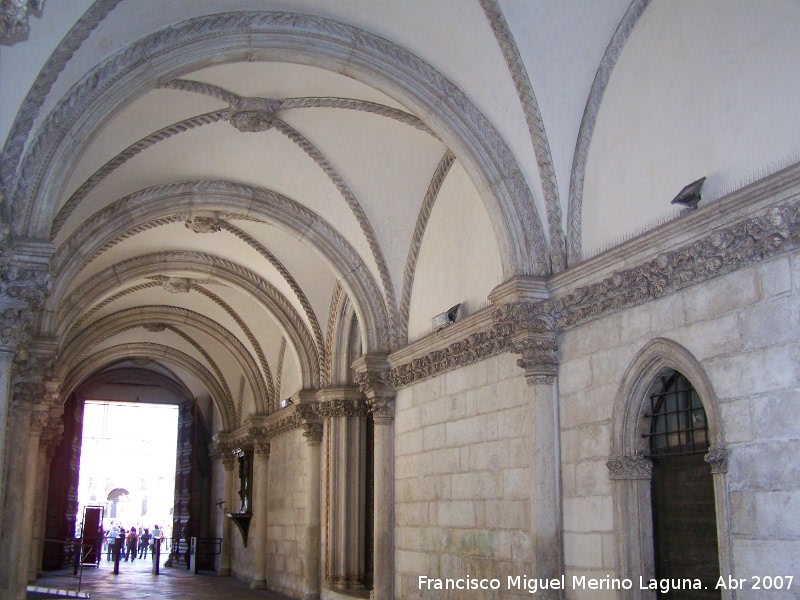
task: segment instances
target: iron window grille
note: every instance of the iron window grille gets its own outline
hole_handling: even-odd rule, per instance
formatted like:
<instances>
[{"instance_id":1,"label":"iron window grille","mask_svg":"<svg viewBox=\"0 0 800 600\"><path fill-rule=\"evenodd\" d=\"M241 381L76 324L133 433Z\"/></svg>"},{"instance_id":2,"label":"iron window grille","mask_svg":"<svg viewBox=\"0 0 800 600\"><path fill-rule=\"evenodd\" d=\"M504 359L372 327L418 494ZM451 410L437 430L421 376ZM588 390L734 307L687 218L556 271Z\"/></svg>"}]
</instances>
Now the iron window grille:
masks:
<instances>
[{"instance_id":1,"label":"iron window grille","mask_svg":"<svg viewBox=\"0 0 800 600\"><path fill-rule=\"evenodd\" d=\"M645 433L642 437L649 438L650 456L680 455L708 452L708 430L706 414L698 394L687 378L677 371L671 371L659 377L652 389L658 390L649 395L650 410L646 417L650 422L649 433Z\"/></svg>"}]
</instances>

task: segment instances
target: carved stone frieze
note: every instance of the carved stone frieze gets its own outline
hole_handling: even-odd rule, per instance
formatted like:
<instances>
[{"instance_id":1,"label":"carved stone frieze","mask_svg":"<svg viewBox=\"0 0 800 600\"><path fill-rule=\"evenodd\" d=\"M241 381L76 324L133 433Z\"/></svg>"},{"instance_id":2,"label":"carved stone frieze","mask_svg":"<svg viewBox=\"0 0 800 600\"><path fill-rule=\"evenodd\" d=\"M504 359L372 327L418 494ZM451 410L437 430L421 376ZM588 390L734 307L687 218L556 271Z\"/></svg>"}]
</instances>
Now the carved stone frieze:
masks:
<instances>
[{"instance_id":1,"label":"carved stone frieze","mask_svg":"<svg viewBox=\"0 0 800 600\"><path fill-rule=\"evenodd\" d=\"M154 323L146 323L142 325L145 330L152 333L164 332L167 328L167 324L163 323L156 322Z\"/></svg>"},{"instance_id":2,"label":"carved stone frieze","mask_svg":"<svg viewBox=\"0 0 800 600\"><path fill-rule=\"evenodd\" d=\"M44 0L3 0L0 3L0 40L6 40L25 35L29 29L28 21L29 11L41 11L44 5Z\"/></svg>"},{"instance_id":3,"label":"carved stone frieze","mask_svg":"<svg viewBox=\"0 0 800 600\"><path fill-rule=\"evenodd\" d=\"M613 480L626 480L633 479L650 480L652 477L652 472L653 464L651 459L642 455L635 455L633 456L622 456L610 458L606 464L609 471L609 477Z\"/></svg>"},{"instance_id":4,"label":"carved stone frieze","mask_svg":"<svg viewBox=\"0 0 800 600\"><path fill-rule=\"evenodd\" d=\"M231 103L229 110L231 125L241 132L259 132L268 130L274 127L276 123L276 114L280 107L281 101L272 99L255 97L237 98Z\"/></svg>"},{"instance_id":5,"label":"carved stone frieze","mask_svg":"<svg viewBox=\"0 0 800 600\"><path fill-rule=\"evenodd\" d=\"M392 387L397 388L415 383L433 376L477 362L509 350L510 346L511 328L507 325L495 325L484 331L473 333L464 339L454 343L441 350L436 350L422 357L414 359L410 362L396 367L391 370L391 379Z\"/></svg>"},{"instance_id":6,"label":"carved stone frieze","mask_svg":"<svg viewBox=\"0 0 800 600\"><path fill-rule=\"evenodd\" d=\"M728 453L725 447L711 447L708 452L704 457L704 459L710 466L712 474L723 474L727 472L728 466Z\"/></svg>"},{"instance_id":7,"label":"carved stone frieze","mask_svg":"<svg viewBox=\"0 0 800 600\"><path fill-rule=\"evenodd\" d=\"M43 305L50 290L51 280L49 272L43 267L32 267L21 264L16 264L12 261L0 270L0 302L4 298L17 303L23 303L32 309L38 309Z\"/></svg>"},{"instance_id":8,"label":"carved stone frieze","mask_svg":"<svg viewBox=\"0 0 800 600\"><path fill-rule=\"evenodd\" d=\"M317 413L320 418L325 419L339 417L360 417L369 415L369 407L364 399L339 399L335 400L329 400L321 402L317 405Z\"/></svg>"}]
</instances>

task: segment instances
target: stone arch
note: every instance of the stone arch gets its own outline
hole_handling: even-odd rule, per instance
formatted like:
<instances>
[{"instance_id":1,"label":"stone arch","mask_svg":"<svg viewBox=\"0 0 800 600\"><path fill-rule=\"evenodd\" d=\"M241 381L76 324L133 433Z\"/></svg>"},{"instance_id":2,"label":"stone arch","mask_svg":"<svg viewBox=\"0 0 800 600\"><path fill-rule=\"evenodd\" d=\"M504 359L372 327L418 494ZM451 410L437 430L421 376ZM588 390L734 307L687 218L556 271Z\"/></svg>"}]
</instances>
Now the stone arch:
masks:
<instances>
[{"instance_id":1,"label":"stone arch","mask_svg":"<svg viewBox=\"0 0 800 600\"><path fill-rule=\"evenodd\" d=\"M149 277L161 276L166 271L200 272L205 276L222 281L237 288L245 289L273 315L291 340L299 359L305 388L317 388L320 375L320 359L313 338L300 317L278 291L264 286L264 282L249 270L221 258L197 252L168 251L149 254L131 258L102 270L82 284L71 294L65 305L60 307L59 313L63 312L57 332L62 337L78 314L113 290L127 283Z\"/></svg>"},{"instance_id":2,"label":"stone arch","mask_svg":"<svg viewBox=\"0 0 800 600\"><path fill-rule=\"evenodd\" d=\"M667 369L673 369L687 377L699 395L707 416L709 443L709 451L705 458L713 475L720 568L722 577L730 576L733 570L729 521L729 499L727 489L727 456L719 404L712 385L701 364L686 348L667 338L656 338L648 343L638 352L625 373L617 395L612 418L612 454L607 464L612 481L617 573L620 578L629 578L638 583L640 576L646 580L655 576L651 495L652 462L648 456L649 450L642 436L645 419L646 395L656 377ZM639 590L635 584L631 590L622 591L622 598L639 599L655 597L647 590ZM730 591L724 589L722 598L729 598Z\"/></svg>"},{"instance_id":3,"label":"stone arch","mask_svg":"<svg viewBox=\"0 0 800 600\"><path fill-rule=\"evenodd\" d=\"M331 358L331 373L329 385L345 385L352 384L351 360L353 352L352 343L354 327L358 328L358 319L353 306L348 297L344 296L337 305L333 324Z\"/></svg>"},{"instance_id":4,"label":"stone arch","mask_svg":"<svg viewBox=\"0 0 800 600\"><path fill-rule=\"evenodd\" d=\"M130 343L109 347L100 352L87 357L74 365L63 361L58 365L56 375L62 382L59 398L62 403L69 395L91 375L100 371L108 365L122 359L146 358L158 363L163 362L175 365L193 374L207 389L219 416L222 430L230 431L235 422L235 411L232 398L226 396L223 388L213 375L200 363L185 353L163 345L151 343Z\"/></svg>"},{"instance_id":5,"label":"stone arch","mask_svg":"<svg viewBox=\"0 0 800 600\"><path fill-rule=\"evenodd\" d=\"M330 225L318 215L290 198L262 188L226 181L186 181L152 187L122 198L98 211L83 223L58 249L52 260L53 270L59 274L47 305L55 312L67 285L94 256L108 245L119 242L134 229L156 226L161 223L184 220L200 205L205 213L217 211L232 221L238 219L258 219L280 227L303 239L330 266L355 302L362 328L362 335L368 347L377 350L387 350L386 341L391 327L380 290L355 249ZM53 327L50 315L45 314L42 329L49 332Z\"/></svg>"},{"instance_id":6,"label":"stone arch","mask_svg":"<svg viewBox=\"0 0 800 600\"><path fill-rule=\"evenodd\" d=\"M161 373L141 368L128 368L109 369L110 365L105 365L104 367L85 378L75 390L81 396L85 390L89 390L94 386L117 382L120 377L125 377L161 387L168 391L177 399L184 401L192 401L194 397L186 384L176 376L174 379Z\"/></svg>"},{"instance_id":7,"label":"stone arch","mask_svg":"<svg viewBox=\"0 0 800 600\"><path fill-rule=\"evenodd\" d=\"M523 174L509 148L495 128L459 88L430 65L394 43L356 27L313 16L273 12L235 12L198 17L161 30L132 44L85 75L47 116L24 157L9 203L18 234L47 238L54 213L52 199L59 196L84 143L129 101L164 81L209 64L239 60L276 60L299 63L347 74L412 107L415 113L427 115L427 124L461 160L487 206L500 248L505 278L515 275L547 275L549 254L542 224Z\"/></svg>"},{"instance_id":8,"label":"stone arch","mask_svg":"<svg viewBox=\"0 0 800 600\"><path fill-rule=\"evenodd\" d=\"M99 343L123 331L149 324L165 324L173 326L188 326L202 332L212 338L232 355L242 371L248 384L253 392L257 411L261 414L266 414L274 401L275 392L272 380L262 376L256 362L240 341L228 330L208 317L187 309L171 306L139 306L117 312L104 317L93 323L91 327L82 330L65 343L61 352L61 358L68 363L73 363Z\"/></svg>"}]
</instances>

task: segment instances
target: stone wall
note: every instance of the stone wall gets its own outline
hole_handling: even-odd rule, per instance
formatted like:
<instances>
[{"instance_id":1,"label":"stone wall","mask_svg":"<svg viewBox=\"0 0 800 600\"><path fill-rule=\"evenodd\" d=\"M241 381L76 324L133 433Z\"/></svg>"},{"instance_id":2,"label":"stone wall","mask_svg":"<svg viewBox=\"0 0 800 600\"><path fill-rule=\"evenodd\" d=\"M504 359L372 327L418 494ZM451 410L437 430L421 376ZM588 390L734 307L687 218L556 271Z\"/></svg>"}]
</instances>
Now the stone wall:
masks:
<instances>
[{"instance_id":1,"label":"stone wall","mask_svg":"<svg viewBox=\"0 0 800 600\"><path fill-rule=\"evenodd\" d=\"M606 462L612 451L613 413L624 375L637 354L651 339L662 337L680 344L701 364L717 398L721 420L721 438L729 453L726 481L728 498L716 498L729 506L730 528L728 537L734 575L753 583L752 576L797 574L800 570L800 457L800 422L793 414L800 377L798 330L800 306L800 253L770 260L571 330L561 336L559 377L563 490L563 516L566 575L615 576L614 527L624 528L627 524L615 523L612 489ZM616 592L568 591L567 598L616 598ZM760 598L764 592L743 591L736 598ZM793 597L794 592L771 592L769 598ZM725 525L718 514L720 536L725 537Z\"/></svg>"},{"instance_id":2,"label":"stone wall","mask_svg":"<svg viewBox=\"0 0 800 600\"><path fill-rule=\"evenodd\" d=\"M300 428L274 438L271 442L269 465L267 567L266 580L270 589L280 591L293 597L302 597L303 585L304 561L305 492L307 485L307 445Z\"/></svg>"},{"instance_id":3,"label":"stone wall","mask_svg":"<svg viewBox=\"0 0 800 600\"><path fill-rule=\"evenodd\" d=\"M422 598L487 598L487 592L462 591L438 593L419 590L418 577L423 575L433 578L446 577L501 578L505 589L507 575L524 575L530 572L530 470L529 413L525 380L516 364L516 356L503 354L401 389L396 398L395 441L396 597L406 600ZM525 591L519 597L531 597Z\"/></svg>"}]
</instances>

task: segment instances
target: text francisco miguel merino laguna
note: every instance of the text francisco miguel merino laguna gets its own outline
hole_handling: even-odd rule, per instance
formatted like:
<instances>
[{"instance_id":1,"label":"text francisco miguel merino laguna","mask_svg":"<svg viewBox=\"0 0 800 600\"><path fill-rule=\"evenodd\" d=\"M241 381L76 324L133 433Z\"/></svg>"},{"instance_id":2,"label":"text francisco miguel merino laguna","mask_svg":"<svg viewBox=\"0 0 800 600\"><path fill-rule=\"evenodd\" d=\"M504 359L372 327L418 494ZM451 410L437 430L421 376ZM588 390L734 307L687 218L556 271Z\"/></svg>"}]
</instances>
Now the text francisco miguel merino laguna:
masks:
<instances>
[{"instance_id":1,"label":"text francisco miguel merino laguna","mask_svg":"<svg viewBox=\"0 0 800 600\"><path fill-rule=\"evenodd\" d=\"M430 578L421 574L418 578L418 589L423 590L500 590L502 583L500 579L472 578L468 575L464 578L448 579ZM508 576L505 589L525 591L531 594L544 590L566 590L567 579L563 574L560 578L546 579L530 578L525 576ZM633 579L604 577L600 578L592 578L584 576L571 576L572 589L595 590L628 590L633 588L635 583ZM679 578L667 579L651 579L640 577L638 582L639 590L657 590L664 594L673 590L704 589L700 579ZM724 577L720 577L714 589L738 588L741 584L735 578L729 583Z\"/></svg>"}]
</instances>

